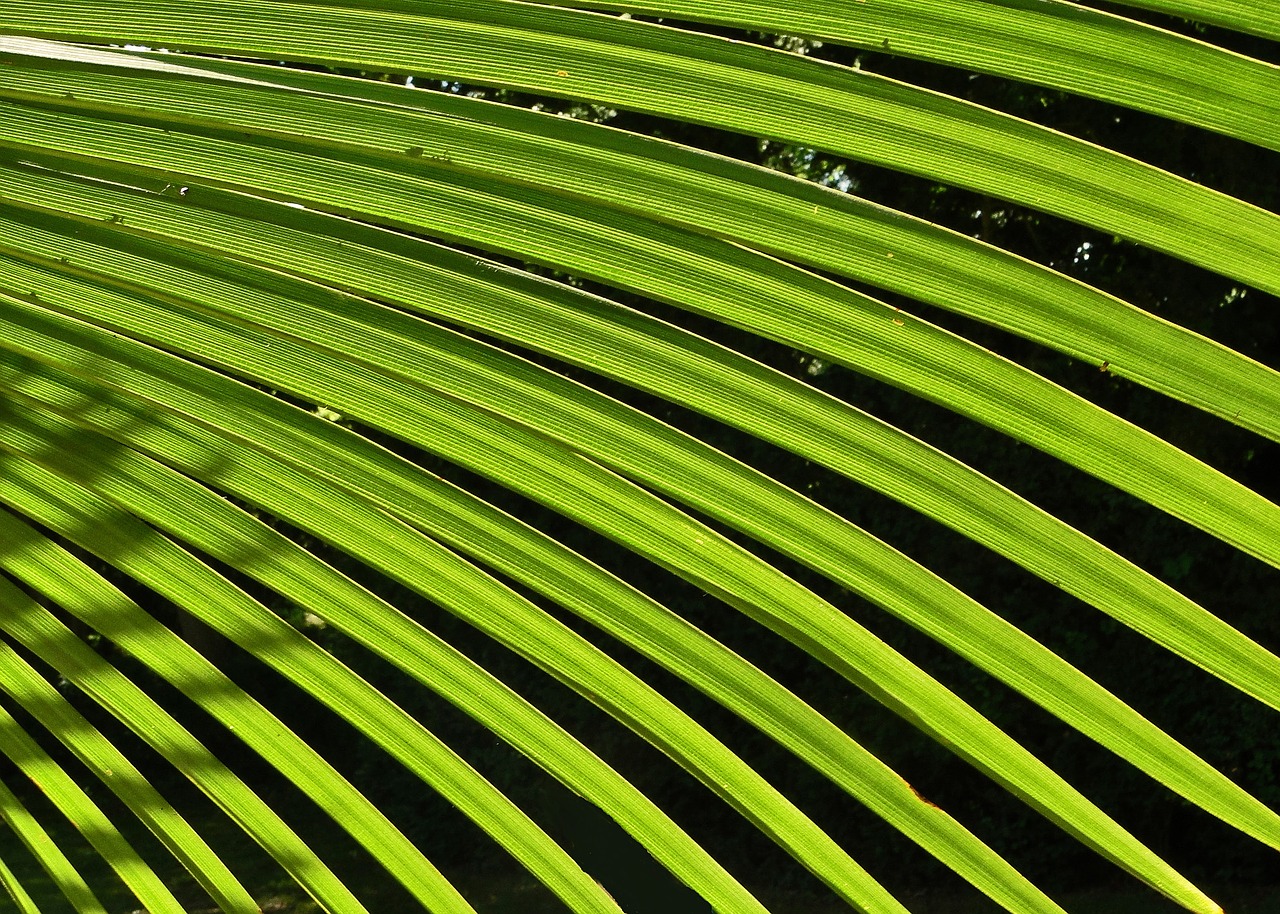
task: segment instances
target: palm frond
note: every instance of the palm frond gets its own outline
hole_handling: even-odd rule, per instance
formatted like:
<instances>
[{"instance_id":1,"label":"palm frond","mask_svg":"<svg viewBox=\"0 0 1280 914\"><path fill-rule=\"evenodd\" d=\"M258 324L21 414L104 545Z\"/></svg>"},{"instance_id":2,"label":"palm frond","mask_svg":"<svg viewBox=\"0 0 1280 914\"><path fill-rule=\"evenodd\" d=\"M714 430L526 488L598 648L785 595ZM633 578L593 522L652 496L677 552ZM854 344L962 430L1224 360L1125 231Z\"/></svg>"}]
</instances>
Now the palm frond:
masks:
<instances>
[{"instance_id":1,"label":"palm frond","mask_svg":"<svg viewBox=\"0 0 1280 914\"><path fill-rule=\"evenodd\" d=\"M850 492L860 485L957 532L1263 704L1280 711L1280 658L1110 546L963 460L736 345L783 346L894 387L1081 471L1269 566L1280 565L1280 509L1258 492L1117 413L988 348L983 324L1141 386L1263 440L1280 441L1280 373L1052 267L841 190L675 142L477 97L466 86L570 100L815 150L985 195L1108 233L1273 295L1280 289L1280 215L1096 144L933 90L765 46L632 18L630 14L815 39L1038 84L1280 150L1277 67L1136 21L1064 3L1005 0L538 4L493 0L58 0L8 0L1 9L0 199L0 716L6 755L85 836L149 911L182 909L144 852L78 782L97 776L226 911L257 911L263 888L241 882L155 776L87 714L90 703L187 778L326 911L361 912L368 901L203 733L227 733L308 796L426 910L471 912L476 901L288 717L235 677L182 623L225 639L245 664L274 673L459 810L575 913L619 908L563 840L415 713L404 689L432 692L606 814L676 877L724 914L769 910L763 893L570 725L433 629L462 624L531 664L673 761L856 911L907 910L821 820L709 719L727 710L1010 911L1061 911L1004 850L923 796L832 715L731 646L734 625L758 625L891 710L1107 860L1190 911L1221 910L1180 869L842 602L848 593L896 617L1230 827L1280 850L1280 815L1103 685L934 570L751 457L756 446L796 456ZM0 784L0 812L78 912L103 907L23 793ZM1265 5L1138 4L1275 40L1280 17ZM705 595L729 624L691 617L669 588L639 586L608 564L618 554ZM0 878L23 911L38 909L18 870L0 863ZM708 720L672 699L673 682L706 696ZM405 73L455 91L426 92L376 75ZM296 623L300 613L327 629L323 640Z\"/></svg>"}]
</instances>

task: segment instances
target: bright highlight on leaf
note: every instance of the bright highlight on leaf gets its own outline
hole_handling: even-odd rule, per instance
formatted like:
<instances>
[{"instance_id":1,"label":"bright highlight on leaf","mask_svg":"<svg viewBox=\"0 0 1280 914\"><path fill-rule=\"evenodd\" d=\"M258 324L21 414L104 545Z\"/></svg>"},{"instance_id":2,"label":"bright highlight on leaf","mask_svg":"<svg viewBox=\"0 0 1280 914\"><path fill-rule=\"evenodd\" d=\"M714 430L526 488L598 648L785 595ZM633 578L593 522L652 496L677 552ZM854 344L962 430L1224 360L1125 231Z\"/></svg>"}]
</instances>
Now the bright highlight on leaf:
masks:
<instances>
[{"instance_id":1,"label":"bright highlight on leaf","mask_svg":"<svg viewBox=\"0 0 1280 914\"><path fill-rule=\"evenodd\" d=\"M1193 554L1154 567L1057 489L1079 486L1272 582L1280 561L1280 512L1255 474L1233 472L1188 429L1215 429L1255 451L1280 443L1280 376L1269 353L1166 318L1168 298L1135 294L1134 275L1174 263L1204 283L1236 283L1217 307L1280 292L1280 199L1174 170L1118 126L1129 118L1276 166L1279 8L1144 2L1132 6L1204 21L1257 57L1155 23L1055 0L517 2L513 0L6 0L0 11L0 739L0 881L20 911L207 908L250 913L290 897L302 910L475 912L537 890L555 910L788 911L784 886L803 877L832 910L905 913L916 904L874 846L883 834L1013 913L1068 910L1051 873L991 822L1020 814L1114 880L1197 913L1221 911L1195 867L1130 811L1095 796L1089 766L1111 766L1273 856L1280 848L1277 804L1079 646L1089 625L1160 660L1154 675L1198 667L1275 729L1280 673L1273 640L1221 614ZM515 876L481 891L452 844L481 847ZM976 812L918 759L943 759L976 796ZM1078 102L1094 120L1064 125L1052 111ZM970 85L1002 78L1003 110ZM1071 258L1045 247L1044 234L1078 239ZM983 577L1019 582L1007 599Z\"/></svg>"}]
</instances>

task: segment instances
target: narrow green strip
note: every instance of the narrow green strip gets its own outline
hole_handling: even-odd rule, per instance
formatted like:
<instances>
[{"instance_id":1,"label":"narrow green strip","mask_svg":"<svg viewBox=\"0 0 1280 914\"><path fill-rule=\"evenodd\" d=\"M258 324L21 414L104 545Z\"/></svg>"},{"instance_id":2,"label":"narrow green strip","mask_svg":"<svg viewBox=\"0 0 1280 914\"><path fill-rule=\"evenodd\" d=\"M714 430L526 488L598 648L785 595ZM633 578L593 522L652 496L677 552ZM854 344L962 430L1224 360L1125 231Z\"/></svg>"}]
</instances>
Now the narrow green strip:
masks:
<instances>
[{"instance_id":1,"label":"narrow green strip","mask_svg":"<svg viewBox=\"0 0 1280 914\"><path fill-rule=\"evenodd\" d=\"M62 109L127 116L239 140L242 133L329 156L378 156L378 167L402 174L438 171L437 179L450 180L450 170L463 167L485 185L535 184L565 196L578 217L591 214L583 199L676 225L898 292L1006 329L1143 384L1280 441L1280 373L1082 284L959 234L778 173L584 123L456 97L361 80L218 62L216 69L248 84L263 76L307 92L285 93L227 85L168 80L160 90L151 75L6 69L0 95L44 99ZM430 136L430 151L407 159L403 151L425 141ZM541 163L533 174L524 166L529 160Z\"/></svg>"},{"instance_id":2,"label":"narrow green strip","mask_svg":"<svg viewBox=\"0 0 1280 914\"><path fill-rule=\"evenodd\" d=\"M238 321L267 323L282 335L306 334L348 359L384 371L387 384L417 383L500 413L680 500L815 568L899 615L1156 777L1261 840L1280 848L1280 818L1048 650L881 542L772 481L651 419L550 373L459 336L347 298L328 299L316 290L267 276L205 264L208 273L186 273L186 258L163 262L139 259L50 237L35 245L36 249L60 248L78 263L90 262L127 281L148 284L194 306L232 314ZM1145 614L1197 657L1206 657L1236 680L1253 678L1270 701L1280 707L1280 660L1170 590L1161 609ZM1147 601L1165 589L1147 584L1132 594ZM1077 558L1063 572L1071 576L1093 577L1096 569L1081 574ZM233 281L254 280L270 291L249 290ZM1063 550L1076 557L1079 547Z\"/></svg>"},{"instance_id":3,"label":"narrow green strip","mask_svg":"<svg viewBox=\"0 0 1280 914\"><path fill-rule=\"evenodd\" d=\"M329 911L361 914L366 910L278 815L165 711L63 625L54 616L5 580L0 578L0 597L7 605L7 612L0 620L0 628L60 673L128 726L206 793L229 817L278 860L290 874ZM24 532L29 540L35 533L5 512L0 512L0 534L11 548L19 548ZM282 747L264 747L259 743L257 749L269 763ZM234 732L241 738L253 722L240 718ZM359 813L353 807L347 815L358 818ZM212 704L206 691L202 704ZM305 789L312 778L297 783ZM58 587L58 596L65 595L64 587ZM0 563L9 564L2 556Z\"/></svg>"},{"instance_id":4,"label":"narrow green strip","mask_svg":"<svg viewBox=\"0 0 1280 914\"><path fill-rule=\"evenodd\" d=\"M6 644L0 643L0 687L61 741L147 826L228 914L258 914L258 904L199 835L111 742L94 727L43 677ZM31 602L6 579L0 578L0 600L8 614L21 615ZM3 628L8 629L13 620L7 620Z\"/></svg>"},{"instance_id":5,"label":"narrow green strip","mask_svg":"<svg viewBox=\"0 0 1280 914\"><path fill-rule=\"evenodd\" d=\"M1143 23L1071 4L1036 0L726 0L534 0L546 5L637 13L813 38L1035 83L1131 107L1273 148L1280 146L1280 69ZM1213 0L1210 5L1222 16L1226 5Z\"/></svg>"},{"instance_id":6,"label":"narrow green strip","mask_svg":"<svg viewBox=\"0 0 1280 914\"><path fill-rule=\"evenodd\" d=\"M343 521L332 528L339 536L360 507L375 499L407 520L568 607L687 680L755 724L986 891L993 892L1001 870L1006 864L980 847L938 808L922 804L906 784L832 725L768 678L671 612L555 542L469 496L373 447L340 427L294 411L254 391L245 398L216 395L217 408L186 398L185 408L201 415L200 424L152 411L62 377L51 387L52 376L32 365L6 380L81 422L147 449L182 471L217 484L270 511L299 520L313 505L325 503L354 485L363 491L357 502L346 505ZM290 501L287 491L275 496L266 482L284 474L298 484L321 466L326 472ZM253 426L259 453L240 444L238 435ZM226 406L238 399L266 408L249 412L231 411ZM277 435L273 412L296 413ZM290 469L266 457L274 444ZM303 524L321 534L336 535L306 519Z\"/></svg>"},{"instance_id":7,"label":"narrow green strip","mask_svg":"<svg viewBox=\"0 0 1280 914\"><path fill-rule=\"evenodd\" d=\"M9 0L0 10L0 27L20 34L104 43L119 42L264 59L313 62L352 69L415 74L592 101L817 148L1012 200L1126 237L1268 291L1280 292L1280 217L1104 149L983 108L872 75L773 50L618 18L496 0L453 0L445 11L402 0L359 5L337 2L290 3L273 0L207 0L197 8L181 0L136 0L125 8L110 0Z\"/></svg>"},{"instance_id":8,"label":"narrow green strip","mask_svg":"<svg viewBox=\"0 0 1280 914\"><path fill-rule=\"evenodd\" d=\"M442 778L441 771L477 783L478 776L404 712L297 631L202 564L150 529L32 464L7 455L0 479L0 499L81 545L92 544L99 557L120 567L282 672L371 736L426 781ZM429 910L475 914L455 888L406 839L385 835L370 850ZM491 808L499 815L505 798L489 787ZM258 606L259 612L236 616L230 610ZM593 910L614 911L611 901ZM43 486L51 484L57 496Z\"/></svg>"},{"instance_id":9,"label":"narrow green strip","mask_svg":"<svg viewBox=\"0 0 1280 914\"><path fill-rule=\"evenodd\" d=\"M403 533L354 514L350 506L325 511L316 506L323 489L313 488L298 496L289 520L331 540L370 564L476 623L486 623L488 632L569 683L692 771L849 900L865 900L878 911L901 911L900 907L814 825L736 757L654 691L579 636L491 580L474 573L445 549L416 550ZM233 564L300 605L305 606L407 670L429 663L438 670L442 662L413 648L426 643L420 629L386 604L379 603L270 529L188 479L114 446L99 450L90 438L83 459L59 459L56 430L32 440L39 432L25 412L15 409L0 432L0 447L16 447L26 437L25 451L73 479L93 480L105 464L113 467L112 482L98 484L102 490L161 528L176 532L203 552ZM1036 893L1024 884L1019 895L1033 899ZM379 543L379 549L360 548L365 543Z\"/></svg>"},{"instance_id":10,"label":"narrow green strip","mask_svg":"<svg viewBox=\"0 0 1280 914\"><path fill-rule=\"evenodd\" d=\"M576 910L611 912L617 907L605 892L561 853L509 802L409 716L278 617L148 527L78 487L27 463L14 464L11 458L0 481L0 492L27 513L172 599L196 617L282 672L367 734L415 774L431 784L522 859ZM397 664L520 748L567 783L611 812L677 874L725 911L765 910L695 843L623 779L561 729L452 648L392 610L367 623L360 639L385 652L392 644L385 627L398 618L399 647L415 655ZM387 864L393 873L421 896L440 878L416 851L406 847L398 853L417 858L414 866ZM237 541L209 528L209 548L225 558L236 554ZM466 906L446 882L434 890L451 894L423 902L447 910L449 897ZM112 542L147 543L147 548L119 552ZM26 480L28 488L16 489L18 479Z\"/></svg>"},{"instance_id":11,"label":"narrow green strip","mask_svg":"<svg viewBox=\"0 0 1280 914\"><path fill-rule=\"evenodd\" d=\"M367 369L350 370L338 365L322 367L313 355L279 339L266 346L255 342L246 328L238 328L235 340L215 344L203 357L217 360L246 358L253 364L249 372L275 386L369 420L401 437L448 456L560 510L668 567L768 624L964 755L970 762L1007 785L1076 836L1170 894L1181 894L1195 904L1198 893L1057 777L973 711L842 614L784 576L657 499L584 462L569 459L544 438L529 435L500 420L467 411L458 404L402 389L368 384ZM267 366L286 352L290 367L285 378ZM312 378L327 375L332 379L312 389Z\"/></svg>"},{"instance_id":12,"label":"narrow green strip","mask_svg":"<svg viewBox=\"0 0 1280 914\"><path fill-rule=\"evenodd\" d=\"M379 297L409 309L469 322L484 330L655 392L780 444L917 509L1009 557L1270 705L1280 708L1280 682L1274 659L1159 581L975 473L896 430L784 376L677 329L568 288L544 282L429 245L325 219L313 219L298 226L347 231L343 244L319 251L302 232L175 205L161 199L141 200L92 188L102 210L126 211L125 229L172 232L192 243L228 245L238 254L333 282L357 292L377 284ZM833 536L831 546L791 553L856 590L860 586L829 561L842 552L842 536ZM42 180L31 192L60 203L69 184ZM409 335L421 341L438 337L438 329L417 324ZM325 339L345 339L346 329L324 331ZM295 323L300 306L289 306L284 321ZM548 433L558 435L577 427L568 421ZM50 239L37 247L60 250L62 244ZM360 303L345 300L342 311L358 311ZM81 225L76 231L90 237L103 234ZM117 231L117 245L134 246ZM1206 651L1196 645L1199 639L1216 646ZM152 271L143 269L138 281L150 280ZM597 436L586 434L588 451ZM949 636L957 623L943 625ZM375 250L357 242L384 245ZM57 224L50 213L42 223ZM563 384L551 375L542 381Z\"/></svg>"},{"instance_id":13,"label":"narrow green strip","mask_svg":"<svg viewBox=\"0 0 1280 914\"><path fill-rule=\"evenodd\" d=\"M16 905L21 914L40 914L40 910L19 880L4 860L0 857L0 883Z\"/></svg>"},{"instance_id":14,"label":"narrow green strip","mask_svg":"<svg viewBox=\"0 0 1280 914\"><path fill-rule=\"evenodd\" d=\"M0 817L15 833L49 876L78 914L108 914L83 878L51 837L8 786L0 781ZM0 510L0 515L8 514Z\"/></svg>"},{"instance_id":15,"label":"narrow green strip","mask_svg":"<svg viewBox=\"0 0 1280 914\"><path fill-rule=\"evenodd\" d=\"M626 615L626 604L610 600L608 613L596 609L591 617L614 620L610 630L622 634L630 644L676 670L790 746L900 828L917 838L995 897L1042 909L1046 900L943 813L921 803L905 783L801 702L745 663L669 614L654 620L654 610L640 602L645 615ZM360 519L359 503L344 505L342 511L326 519L315 507L328 485L305 485L292 473L296 493L290 501L284 491L274 496L271 482L281 471L251 452L239 451L233 472L218 471L218 482L272 510L285 510L291 522L352 549L351 542L395 543L396 537ZM275 553L281 548L260 541L271 533L203 495L198 487L131 459L128 469L111 460L112 450L100 451L94 439L72 432L83 445L73 462L94 466L108 460L117 466L117 474L154 480L148 484L159 489L148 517L170 526L181 521L155 514L166 504L182 504L184 509L202 507L223 531L237 531L244 540L240 552ZM814 871L828 878L847 900L863 909L896 910L898 906L864 875L859 882L834 879L832 869L819 866ZM769 816L766 796L751 817L770 833L779 832L778 818ZM827 840L820 833L804 835L803 829L797 838L811 855ZM526 612L515 621L515 629L527 633L546 626ZM56 434L29 449L38 454L56 454ZM312 597L308 605L316 612L332 618L333 606ZM688 752L705 760L716 752L694 741ZM282 583L264 569L245 569L278 588ZM502 601L496 594L483 602L489 615ZM295 587L283 591L295 602L308 598ZM374 564L379 556L366 549L362 557ZM578 657L576 667L586 670L590 658ZM580 605L592 594L578 594L573 602ZM339 603L358 603L349 592ZM211 455L204 464L226 465ZM32 425L24 420L17 427L25 433ZM193 427L196 441L208 435ZM392 639L403 644L407 636L397 635ZM66 459L53 458L51 462L67 465ZM343 543L343 530L352 530ZM439 591L427 595L440 600Z\"/></svg>"},{"instance_id":16,"label":"narrow green strip","mask_svg":"<svg viewBox=\"0 0 1280 914\"><path fill-rule=\"evenodd\" d=\"M184 910L147 863L138 854L110 820L88 796L18 723L0 702L0 749L58 808L112 868L151 914L185 914ZM10 687L10 658L16 657L11 648L0 641L0 662L5 670L0 682L6 692Z\"/></svg>"},{"instance_id":17,"label":"narrow green strip","mask_svg":"<svg viewBox=\"0 0 1280 914\"><path fill-rule=\"evenodd\" d=\"M410 224L451 219L450 207L461 209L455 224L463 232L482 231L484 245L538 251L539 258L555 262L568 250L578 270L590 259L589 273L748 328L902 386L1048 451L1267 561L1280 564L1280 508L1146 432L1111 416L1080 398L928 324L858 297L834 284L734 246L617 213L601 213L602 223L587 225L546 209L547 201L532 189L513 188L499 195L477 178L469 189L367 171L347 162L317 170L314 158L293 156L278 160L274 180L297 184L303 200L314 192L341 196L344 183L358 183L358 197L376 199L378 209L402 211ZM189 149L191 168L204 169L210 159L226 153L221 146L202 143L199 155ZM236 159L237 176L259 167L277 153L262 151ZM138 136L132 142L136 154L147 155L157 139ZM118 133L103 132L102 143L118 142Z\"/></svg>"},{"instance_id":18,"label":"narrow green strip","mask_svg":"<svg viewBox=\"0 0 1280 914\"><path fill-rule=\"evenodd\" d=\"M1280 41L1280 4L1275 0L1116 0L1123 5L1148 10L1259 35Z\"/></svg>"}]
</instances>

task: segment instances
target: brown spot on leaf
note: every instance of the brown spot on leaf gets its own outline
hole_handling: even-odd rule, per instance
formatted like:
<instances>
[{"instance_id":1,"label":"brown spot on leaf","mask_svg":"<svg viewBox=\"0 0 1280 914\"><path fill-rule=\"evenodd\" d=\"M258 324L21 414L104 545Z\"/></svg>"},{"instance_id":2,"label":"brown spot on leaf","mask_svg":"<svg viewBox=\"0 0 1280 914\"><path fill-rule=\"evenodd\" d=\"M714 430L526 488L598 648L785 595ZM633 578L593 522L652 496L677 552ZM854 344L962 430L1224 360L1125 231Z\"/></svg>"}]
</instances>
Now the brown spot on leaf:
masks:
<instances>
[{"instance_id":1,"label":"brown spot on leaf","mask_svg":"<svg viewBox=\"0 0 1280 914\"><path fill-rule=\"evenodd\" d=\"M936 809L940 808L921 794L921 793L908 783L908 787L916 798L929 807Z\"/></svg>"}]
</instances>

